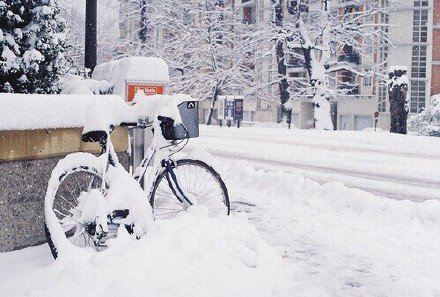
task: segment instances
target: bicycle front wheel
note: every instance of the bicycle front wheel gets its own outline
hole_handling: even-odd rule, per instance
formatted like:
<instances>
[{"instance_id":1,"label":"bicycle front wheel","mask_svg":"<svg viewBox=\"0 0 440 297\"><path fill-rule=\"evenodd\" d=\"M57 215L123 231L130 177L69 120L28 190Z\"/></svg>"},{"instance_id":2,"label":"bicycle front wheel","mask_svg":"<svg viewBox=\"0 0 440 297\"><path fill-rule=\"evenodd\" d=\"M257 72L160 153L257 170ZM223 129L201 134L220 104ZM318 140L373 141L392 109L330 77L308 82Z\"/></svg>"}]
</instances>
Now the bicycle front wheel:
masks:
<instances>
[{"instance_id":1,"label":"bicycle front wheel","mask_svg":"<svg viewBox=\"0 0 440 297\"><path fill-rule=\"evenodd\" d=\"M210 166L200 160L182 159L175 162L173 169L179 185L183 192L194 205L204 205L209 211L209 215L214 216L220 214L230 215L230 205L228 193L226 186L220 175ZM182 204L176 197L170 187L166 176L168 173L166 170L157 177L151 197L150 201L155 219L160 219L171 218L185 210Z\"/></svg>"},{"instance_id":2,"label":"bicycle front wheel","mask_svg":"<svg viewBox=\"0 0 440 297\"><path fill-rule=\"evenodd\" d=\"M59 253L62 253L67 244L79 247L88 247L97 248L90 236L86 231L88 225L80 219L83 217L83 212L88 210L79 208L79 198L94 190L101 189L102 185L102 164L99 158L87 153L76 153L67 156L58 162L57 166L54 169L48 187L45 200L45 217L46 223L45 228L47 240L53 256L57 258Z\"/></svg>"}]
</instances>

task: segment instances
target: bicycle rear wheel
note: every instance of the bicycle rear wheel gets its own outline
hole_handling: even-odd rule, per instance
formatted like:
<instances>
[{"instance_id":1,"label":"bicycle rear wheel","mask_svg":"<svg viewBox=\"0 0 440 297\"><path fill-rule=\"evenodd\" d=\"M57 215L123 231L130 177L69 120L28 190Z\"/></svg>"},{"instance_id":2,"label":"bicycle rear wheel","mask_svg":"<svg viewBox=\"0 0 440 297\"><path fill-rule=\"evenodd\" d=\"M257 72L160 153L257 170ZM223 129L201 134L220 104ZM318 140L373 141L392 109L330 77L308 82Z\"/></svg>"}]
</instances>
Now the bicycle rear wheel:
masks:
<instances>
[{"instance_id":1,"label":"bicycle rear wheel","mask_svg":"<svg viewBox=\"0 0 440 297\"><path fill-rule=\"evenodd\" d=\"M179 185L183 192L194 205L204 205L209 211L209 215L214 216L220 214L230 215L230 205L228 193L226 186L220 175L210 166L200 160L182 159L175 162L173 169ZM150 201L155 219L160 219L171 218L184 211L184 207L176 197L169 185L166 176L168 173L166 169L156 179L153 191L151 195Z\"/></svg>"}]
</instances>

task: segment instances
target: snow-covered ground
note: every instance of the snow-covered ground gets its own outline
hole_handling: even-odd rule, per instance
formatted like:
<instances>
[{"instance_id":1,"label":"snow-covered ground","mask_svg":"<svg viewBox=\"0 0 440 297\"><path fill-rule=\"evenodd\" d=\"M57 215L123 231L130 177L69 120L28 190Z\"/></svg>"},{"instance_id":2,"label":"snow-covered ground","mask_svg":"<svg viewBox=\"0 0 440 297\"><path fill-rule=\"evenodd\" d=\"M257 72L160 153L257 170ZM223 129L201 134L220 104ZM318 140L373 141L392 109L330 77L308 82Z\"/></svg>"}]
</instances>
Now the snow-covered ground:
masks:
<instances>
[{"instance_id":1,"label":"snow-covered ground","mask_svg":"<svg viewBox=\"0 0 440 297\"><path fill-rule=\"evenodd\" d=\"M348 186L359 188L366 191L396 199L408 199L416 201L423 201L427 199L438 199L440 195L440 139L434 137L404 136L384 132L364 131L360 132L352 131L338 131L290 130L277 126L273 127L229 128L202 126L201 138L191 141L190 146L204 148L217 157L225 159L242 159L247 160L257 167L269 170L280 170L302 174L309 178L322 183L333 181L339 181Z\"/></svg>"},{"instance_id":2,"label":"snow-covered ground","mask_svg":"<svg viewBox=\"0 0 440 297\"><path fill-rule=\"evenodd\" d=\"M282 166L266 168L269 161L309 161L321 166L332 166L370 174L374 173L415 179L421 177L435 184L440 178L435 172L440 145L437 139L418 137L407 137L365 132L344 132L288 131L279 129L253 128L238 130L231 128L203 127L201 139L191 141L191 148L219 171L228 185L234 211L231 217L208 218L204 209L199 207L172 220L157 222L152 233L136 242L120 240L105 252L82 258L53 262L48 247L44 245L10 253L0 254L0 296L150 296L405 296L440 296L440 228L440 202L436 200L422 202L400 201L378 196L356 189L349 188L338 182L320 184ZM199 148L229 154L228 158L211 157ZM248 160L237 160L236 155L249 156ZM252 161L259 158L267 165Z\"/></svg>"}]
</instances>

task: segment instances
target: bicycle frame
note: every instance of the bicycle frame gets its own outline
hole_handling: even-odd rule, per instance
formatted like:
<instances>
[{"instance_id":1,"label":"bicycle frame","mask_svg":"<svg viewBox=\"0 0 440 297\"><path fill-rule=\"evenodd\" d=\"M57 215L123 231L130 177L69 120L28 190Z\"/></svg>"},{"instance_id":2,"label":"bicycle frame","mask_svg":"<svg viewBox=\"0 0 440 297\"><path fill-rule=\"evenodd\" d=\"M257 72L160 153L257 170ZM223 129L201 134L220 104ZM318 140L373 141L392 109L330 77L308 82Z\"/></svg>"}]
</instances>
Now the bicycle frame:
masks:
<instances>
[{"instance_id":1,"label":"bicycle frame","mask_svg":"<svg viewBox=\"0 0 440 297\"><path fill-rule=\"evenodd\" d=\"M142 189L147 193L148 201L149 201L154 189L156 179L158 175L164 173L171 190L183 207L186 209L193 204L184 193L179 184L173 169L174 162L170 159L170 152L169 148L177 145L174 140L171 144L160 147L156 147L153 142L147 149L144 157L137 168L133 172L133 177L139 184ZM105 184L105 174L111 164L112 167L122 166L119 162L110 137L109 133L105 145L105 154L108 156L104 159L107 160L103 173L103 187Z\"/></svg>"},{"instance_id":2,"label":"bicycle frame","mask_svg":"<svg viewBox=\"0 0 440 297\"><path fill-rule=\"evenodd\" d=\"M148 189L148 198L151 195L155 185L154 184L157 177L163 169L169 186L171 190L178 200L183 205L185 209L192 205L192 203L184 193L179 184L173 169L173 161L169 159L170 153L167 148L170 146L155 148L154 146L150 146L147 150L146 154L139 167L135 171L134 177L139 183L142 189ZM175 145L173 142L171 145Z\"/></svg>"}]
</instances>

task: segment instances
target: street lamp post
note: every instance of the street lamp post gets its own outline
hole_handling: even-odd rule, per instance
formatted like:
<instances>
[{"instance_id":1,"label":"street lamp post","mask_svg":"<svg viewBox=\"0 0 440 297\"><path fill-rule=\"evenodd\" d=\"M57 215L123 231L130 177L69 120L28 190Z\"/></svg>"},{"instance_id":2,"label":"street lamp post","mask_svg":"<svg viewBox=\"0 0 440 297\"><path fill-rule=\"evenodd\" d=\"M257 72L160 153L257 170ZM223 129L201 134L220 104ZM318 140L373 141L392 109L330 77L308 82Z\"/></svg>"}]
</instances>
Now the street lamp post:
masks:
<instances>
[{"instance_id":1,"label":"street lamp post","mask_svg":"<svg viewBox=\"0 0 440 297\"><path fill-rule=\"evenodd\" d=\"M97 0L86 0L86 9L85 32L85 68L89 69L91 74L97 63Z\"/></svg>"}]
</instances>

